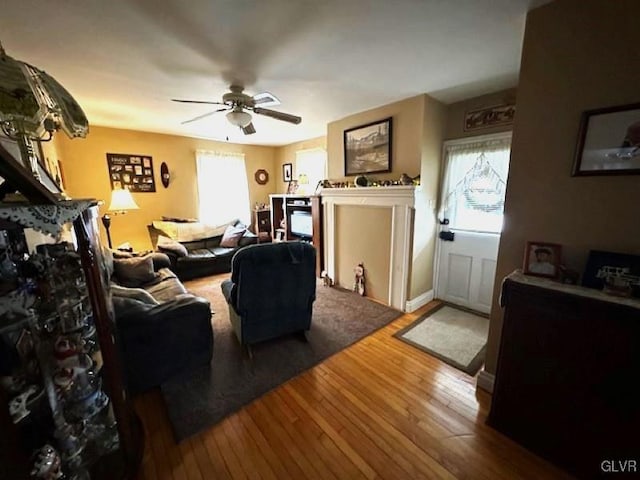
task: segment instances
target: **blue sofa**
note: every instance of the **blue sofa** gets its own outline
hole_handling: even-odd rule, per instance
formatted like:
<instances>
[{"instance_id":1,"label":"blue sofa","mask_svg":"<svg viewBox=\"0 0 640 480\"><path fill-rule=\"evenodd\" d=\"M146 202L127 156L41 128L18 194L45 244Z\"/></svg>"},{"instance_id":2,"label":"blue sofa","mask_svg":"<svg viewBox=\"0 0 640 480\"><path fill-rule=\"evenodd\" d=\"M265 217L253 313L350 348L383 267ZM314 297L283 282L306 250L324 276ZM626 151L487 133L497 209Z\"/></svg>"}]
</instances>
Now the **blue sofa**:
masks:
<instances>
[{"instance_id":1,"label":"blue sofa","mask_svg":"<svg viewBox=\"0 0 640 480\"><path fill-rule=\"evenodd\" d=\"M316 291L315 263L316 259L316 250L311 244L302 242L282 242L278 243L250 245L238 251L233 257L231 278L223 282L221 287L229 308L230 320L237 337L241 344L248 347L252 344L287 334L307 331L311 326L312 309Z\"/></svg>"}]
</instances>

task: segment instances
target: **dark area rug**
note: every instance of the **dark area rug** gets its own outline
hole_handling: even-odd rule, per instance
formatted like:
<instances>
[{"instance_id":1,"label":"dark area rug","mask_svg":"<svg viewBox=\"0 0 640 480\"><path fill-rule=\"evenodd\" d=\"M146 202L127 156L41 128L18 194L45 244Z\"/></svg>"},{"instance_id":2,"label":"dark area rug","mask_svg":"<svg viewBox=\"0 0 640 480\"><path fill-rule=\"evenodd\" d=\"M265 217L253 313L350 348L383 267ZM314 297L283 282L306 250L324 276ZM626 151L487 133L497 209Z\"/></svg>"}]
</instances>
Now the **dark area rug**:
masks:
<instances>
[{"instance_id":1,"label":"dark area rug","mask_svg":"<svg viewBox=\"0 0 640 480\"><path fill-rule=\"evenodd\" d=\"M311 329L307 333L307 343L295 335L279 338L253 346L253 361L241 347L230 325L227 306L220 289L220 283L229 276L227 274L186 282L186 287L195 294L209 299L213 308L214 350L211 365L169 381L161 386L176 439L180 441L212 425L281 384L399 317L403 313L342 289L317 286Z\"/></svg>"}]
</instances>

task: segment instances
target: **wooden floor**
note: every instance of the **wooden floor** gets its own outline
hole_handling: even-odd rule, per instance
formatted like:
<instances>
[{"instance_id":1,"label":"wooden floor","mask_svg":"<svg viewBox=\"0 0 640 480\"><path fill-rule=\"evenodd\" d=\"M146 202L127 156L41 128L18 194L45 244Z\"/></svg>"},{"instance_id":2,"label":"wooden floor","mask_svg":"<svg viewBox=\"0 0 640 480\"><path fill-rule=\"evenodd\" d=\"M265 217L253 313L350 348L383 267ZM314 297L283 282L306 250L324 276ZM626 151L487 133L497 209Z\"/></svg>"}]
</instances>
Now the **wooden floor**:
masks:
<instances>
[{"instance_id":1,"label":"wooden floor","mask_svg":"<svg viewBox=\"0 0 640 480\"><path fill-rule=\"evenodd\" d=\"M414 314L407 314L379 331L276 389L204 432L177 445L173 439L163 400L158 390L136 397L135 403L146 429L146 449L138 479L316 479L407 479L430 478L506 479L526 478L537 479L569 477L484 424L491 397L483 392L476 393L474 379L433 357L394 338L392 334L435 305L433 301Z\"/></svg>"}]
</instances>

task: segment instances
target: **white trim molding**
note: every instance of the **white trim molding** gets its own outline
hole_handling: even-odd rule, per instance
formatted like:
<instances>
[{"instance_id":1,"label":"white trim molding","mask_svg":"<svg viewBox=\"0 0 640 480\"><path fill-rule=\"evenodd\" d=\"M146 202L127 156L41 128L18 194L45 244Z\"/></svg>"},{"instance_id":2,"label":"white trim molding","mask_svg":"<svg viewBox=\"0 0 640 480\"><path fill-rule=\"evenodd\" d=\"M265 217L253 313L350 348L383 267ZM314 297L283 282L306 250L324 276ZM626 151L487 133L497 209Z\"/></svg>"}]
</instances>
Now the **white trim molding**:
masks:
<instances>
[{"instance_id":1,"label":"white trim molding","mask_svg":"<svg viewBox=\"0 0 640 480\"><path fill-rule=\"evenodd\" d=\"M407 299L405 311L410 313L415 311L421 307L425 305L434 299L434 291L435 290L431 289L412 299L408 300Z\"/></svg>"},{"instance_id":2,"label":"white trim molding","mask_svg":"<svg viewBox=\"0 0 640 480\"><path fill-rule=\"evenodd\" d=\"M337 207L346 205L353 206L370 206L391 208L392 213L392 223L391 240L388 305L404 311L406 307L408 280L412 255L411 249L412 233L412 210L415 205L415 186L394 186L389 187L328 188L322 190L321 197L324 206L325 260L328 275L332 278L336 278L336 233L335 223Z\"/></svg>"},{"instance_id":3,"label":"white trim molding","mask_svg":"<svg viewBox=\"0 0 640 480\"><path fill-rule=\"evenodd\" d=\"M477 387L489 393L493 393L495 379L495 375L487 372L484 367L480 372L477 378L477 382L476 383Z\"/></svg>"}]
</instances>

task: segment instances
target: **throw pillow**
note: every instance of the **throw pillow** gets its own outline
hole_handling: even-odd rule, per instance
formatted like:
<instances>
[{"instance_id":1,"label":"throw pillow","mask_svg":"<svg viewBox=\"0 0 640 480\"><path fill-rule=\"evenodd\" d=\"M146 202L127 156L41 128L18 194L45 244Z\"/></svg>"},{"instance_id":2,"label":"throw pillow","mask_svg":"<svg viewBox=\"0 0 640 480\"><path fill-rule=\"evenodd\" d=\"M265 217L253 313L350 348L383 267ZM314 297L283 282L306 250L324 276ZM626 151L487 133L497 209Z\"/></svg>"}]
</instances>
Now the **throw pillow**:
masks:
<instances>
[{"instance_id":1,"label":"throw pillow","mask_svg":"<svg viewBox=\"0 0 640 480\"><path fill-rule=\"evenodd\" d=\"M180 243L165 236L159 234L157 242L157 249L162 250L168 251L173 253L179 257L184 257L188 255L188 252L185 246Z\"/></svg>"},{"instance_id":2,"label":"throw pillow","mask_svg":"<svg viewBox=\"0 0 640 480\"><path fill-rule=\"evenodd\" d=\"M141 288L133 288L125 287L115 284L111 284L110 288L111 292L114 297L130 298L142 302L146 304L154 305L158 305L160 303L156 300L155 300L151 294L145 290Z\"/></svg>"},{"instance_id":3,"label":"throw pillow","mask_svg":"<svg viewBox=\"0 0 640 480\"><path fill-rule=\"evenodd\" d=\"M229 225L226 229L220 242L220 246L223 247L233 248L238 246L238 243L240 239L244 234L246 230L245 226L240 227L236 227Z\"/></svg>"},{"instance_id":4,"label":"throw pillow","mask_svg":"<svg viewBox=\"0 0 640 480\"><path fill-rule=\"evenodd\" d=\"M122 259L114 259L114 271L119 283L127 287L137 287L151 282L155 280L158 274L154 271L152 257L150 256L137 257Z\"/></svg>"}]
</instances>

